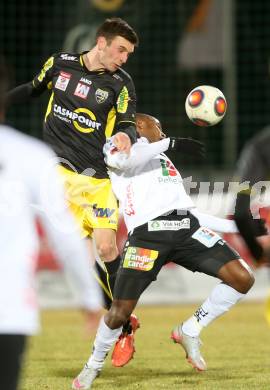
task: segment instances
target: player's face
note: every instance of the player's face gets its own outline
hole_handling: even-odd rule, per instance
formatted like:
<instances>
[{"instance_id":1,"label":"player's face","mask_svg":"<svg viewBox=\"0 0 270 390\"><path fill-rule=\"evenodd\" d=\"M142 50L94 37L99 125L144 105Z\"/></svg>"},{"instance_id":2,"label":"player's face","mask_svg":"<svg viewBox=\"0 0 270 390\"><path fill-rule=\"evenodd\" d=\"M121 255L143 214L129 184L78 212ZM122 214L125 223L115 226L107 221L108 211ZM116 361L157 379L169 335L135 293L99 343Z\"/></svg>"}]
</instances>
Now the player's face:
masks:
<instances>
[{"instance_id":1,"label":"player's face","mask_svg":"<svg viewBox=\"0 0 270 390\"><path fill-rule=\"evenodd\" d=\"M129 55L134 52L134 45L124 38L120 36L116 36L112 41L108 41L104 38L103 44L100 51L100 61L104 68L112 72L116 71L120 67L127 62Z\"/></svg>"},{"instance_id":2,"label":"player's face","mask_svg":"<svg viewBox=\"0 0 270 390\"><path fill-rule=\"evenodd\" d=\"M147 138L150 143L159 141L160 140L166 137L167 136L163 133L161 124L159 120L153 117L148 117L144 122L142 129L139 129L139 134L144 137Z\"/></svg>"}]
</instances>

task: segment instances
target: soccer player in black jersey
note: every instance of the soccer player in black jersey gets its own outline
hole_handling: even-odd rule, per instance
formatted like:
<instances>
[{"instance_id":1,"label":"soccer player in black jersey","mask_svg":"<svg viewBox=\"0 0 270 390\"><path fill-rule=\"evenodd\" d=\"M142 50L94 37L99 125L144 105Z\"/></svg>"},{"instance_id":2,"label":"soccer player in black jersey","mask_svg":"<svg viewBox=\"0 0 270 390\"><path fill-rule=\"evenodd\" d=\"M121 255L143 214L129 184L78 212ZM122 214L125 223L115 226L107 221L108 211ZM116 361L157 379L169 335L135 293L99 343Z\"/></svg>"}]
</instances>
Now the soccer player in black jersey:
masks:
<instances>
[{"instance_id":1,"label":"soccer player in black jersey","mask_svg":"<svg viewBox=\"0 0 270 390\"><path fill-rule=\"evenodd\" d=\"M270 127L267 126L250 140L245 146L240 155L237 165L235 179L241 183L245 184L244 189L237 194L234 218L238 228L253 257L259 263L269 263L270 259L270 246L266 239L263 243L256 238L260 235L267 234L267 230L264 225L262 219L254 219L251 210L251 201L257 196L259 191L264 187L266 191L269 190L270 166L270 155L269 151L270 143ZM266 302L266 306L265 317L270 325L270 297L269 293ZM266 219L268 227L270 222L270 216L268 212Z\"/></svg>"},{"instance_id":2,"label":"soccer player in black jersey","mask_svg":"<svg viewBox=\"0 0 270 390\"><path fill-rule=\"evenodd\" d=\"M260 242L257 240L257 236L263 233L267 233L261 220L253 218L250 205L252 199L257 195L256 188L256 184L264 181L265 187L269 187L270 157L269 151L270 139L270 128L267 127L248 142L245 146L238 160L235 178L241 183L245 183L246 185L244 190L240 191L237 195L235 210L235 220L239 230L254 258L259 261L265 257L267 257L267 252ZM258 186L257 189L258 191L263 186ZM268 256L270 258L270 252Z\"/></svg>"},{"instance_id":3,"label":"soccer player in black jersey","mask_svg":"<svg viewBox=\"0 0 270 390\"><path fill-rule=\"evenodd\" d=\"M116 244L116 232L118 220L118 207L116 199L111 189L111 184L104 161L102 149L107 138L116 133L116 143L119 150L128 151L132 144L136 139L135 119L136 107L136 97L134 85L132 79L121 67L128 59L138 44L138 38L136 32L123 20L119 18L106 19L98 29L96 35L96 44L91 50L80 54L66 53L58 53L51 56L45 63L38 75L30 82L22 85L10 91L7 98L9 104L24 102L29 98L41 95L44 91L49 90L51 94L44 120L44 140L51 145L60 160L60 171L63 175L66 184L68 201L81 227L83 236L93 238L100 258L104 263L109 280L107 288L103 286L111 299L116 272L121 261Z\"/></svg>"}]
</instances>

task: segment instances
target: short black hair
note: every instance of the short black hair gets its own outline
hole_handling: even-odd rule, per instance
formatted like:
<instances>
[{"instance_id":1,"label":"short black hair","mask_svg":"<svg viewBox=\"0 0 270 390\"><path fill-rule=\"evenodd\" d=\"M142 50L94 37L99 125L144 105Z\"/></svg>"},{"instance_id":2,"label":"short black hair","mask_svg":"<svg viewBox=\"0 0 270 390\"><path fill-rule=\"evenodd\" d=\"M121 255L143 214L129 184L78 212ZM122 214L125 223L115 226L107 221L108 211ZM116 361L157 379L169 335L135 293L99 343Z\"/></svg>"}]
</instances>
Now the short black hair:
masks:
<instances>
[{"instance_id":1,"label":"short black hair","mask_svg":"<svg viewBox=\"0 0 270 390\"><path fill-rule=\"evenodd\" d=\"M124 38L137 47L139 43L139 39L136 32L135 31L126 21L120 18L114 18L110 18L105 20L102 25L98 28L96 35L96 39L101 36L105 37L108 42L117 36L120 36Z\"/></svg>"},{"instance_id":2,"label":"short black hair","mask_svg":"<svg viewBox=\"0 0 270 390\"><path fill-rule=\"evenodd\" d=\"M1 54L0 57L0 110L3 110L5 105L6 95L8 90L9 84L9 75L6 63L3 56Z\"/></svg>"}]
</instances>

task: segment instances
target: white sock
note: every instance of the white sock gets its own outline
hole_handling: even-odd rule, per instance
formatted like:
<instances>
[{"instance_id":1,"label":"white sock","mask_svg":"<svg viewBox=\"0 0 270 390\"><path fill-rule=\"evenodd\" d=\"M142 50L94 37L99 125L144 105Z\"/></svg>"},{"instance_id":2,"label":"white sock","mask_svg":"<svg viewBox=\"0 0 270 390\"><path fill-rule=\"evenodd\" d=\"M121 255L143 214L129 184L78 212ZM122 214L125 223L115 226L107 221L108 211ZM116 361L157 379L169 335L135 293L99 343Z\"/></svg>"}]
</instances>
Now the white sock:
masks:
<instances>
[{"instance_id":1,"label":"white sock","mask_svg":"<svg viewBox=\"0 0 270 390\"><path fill-rule=\"evenodd\" d=\"M118 338L122 331L122 327L115 329L111 329L106 325L104 321L104 317L102 317L99 325L94 343L93 350L91 355L87 363L88 366L91 366L97 369L101 369L105 361L106 356L115 342Z\"/></svg>"},{"instance_id":2,"label":"white sock","mask_svg":"<svg viewBox=\"0 0 270 390\"><path fill-rule=\"evenodd\" d=\"M241 299L246 295L241 293L240 293L231 287L223 283L220 283L213 289L209 297L205 301L188 320L183 323L182 328L183 332L188 335L192 337L197 337L200 333L203 327L208 326L212 321L226 312Z\"/></svg>"}]
</instances>

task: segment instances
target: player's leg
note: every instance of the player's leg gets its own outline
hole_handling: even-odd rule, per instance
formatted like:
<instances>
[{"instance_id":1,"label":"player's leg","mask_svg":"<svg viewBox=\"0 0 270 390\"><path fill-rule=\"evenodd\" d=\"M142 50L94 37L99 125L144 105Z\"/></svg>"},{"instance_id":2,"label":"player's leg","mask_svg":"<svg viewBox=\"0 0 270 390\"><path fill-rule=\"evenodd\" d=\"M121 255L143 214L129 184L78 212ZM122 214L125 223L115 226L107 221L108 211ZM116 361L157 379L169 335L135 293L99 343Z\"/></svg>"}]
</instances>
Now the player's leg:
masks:
<instances>
[{"instance_id":1,"label":"player's leg","mask_svg":"<svg viewBox=\"0 0 270 390\"><path fill-rule=\"evenodd\" d=\"M122 331L123 326L129 318L132 312L136 306L138 299L131 300L114 300L110 309L105 315L101 321L99 327L94 345L93 351L87 363L89 367L90 366L94 366L96 368L102 368L101 362L105 362L104 361L107 355L113 345L117 340L119 336ZM124 340L127 342L128 338ZM127 352L129 356L129 351L127 351Z\"/></svg>"},{"instance_id":2,"label":"player's leg","mask_svg":"<svg viewBox=\"0 0 270 390\"><path fill-rule=\"evenodd\" d=\"M191 235L191 250L188 259L177 261L177 263L182 265L193 272L198 271L219 278L222 282L213 289L209 296L190 318L185 321L174 328L171 336L174 341L181 344L186 352L188 360L194 368L200 371L206 370L206 364L200 352L200 341L199 336L201 331L206 327L214 320L232 308L238 301L242 299L252 286L254 282L254 278L251 270L247 264L241 259L237 253L233 250L216 234L211 231L211 236L213 244L209 249L209 236L204 240L200 234L199 241L195 239Z\"/></svg>"},{"instance_id":3,"label":"player's leg","mask_svg":"<svg viewBox=\"0 0 270 390\"><path fill-rule=\"evenodd\" d=\"M80 229L82 237L87 239L89 254L89 262L94 263L93 259L96 259L96 268L95 276L99 284L102 289L105 307L109 310L112 300L112 293L114 286L117 271L121 260L116 243L116 231L118 223L118 208L117 201L112 190L110 180L108 179L99 179L82 175L60 166L59 171L64 181L66 189L66 195L70 209L74 216ZM133 315L132 322L127 321L126 328L130 334L138 325L138 319ZM135 353L131 349L130 353L131 357Z\"/></svg>"},{"instance_id":4,"label":"player's leg","mask_svg":"<svg viewBox=\"0 0 270 390\"><path fill-rule=\"evenodd\" d=\"M123 325L134 309L140 296L156 277L167 257L169 249L162 251L162 245L156 244L151 245L151 238L146 242L130 236L128 242L125 247L123 261L118 272L114 290L114 299L111 307L108 313L102 319L99 326L91 356L82 371L73 382L73 389L89 389L92 383L102 369L106 356L112 346L119 336ZM147 225L137 230L144 236L147 231ZM134 255L142 260L134 263L133 259ZM159 238L160 232L154 232ZM125 347L121 351L125 351Z\"/></svg>"},{"instance_id":5,"label":"player's leg","mask_svg":"<svg viewBox=\"0 0 270 390\"><path fill-rule=\"evenodd\" d=\"M113 301L111 308L105 316L101 320L99 325L91 354L87 362L81 372L74 380L72 386L73 389L90 389L92 384L96 377L98 377L103 367L107 355L122 332L122 328L136 306L138 299L133 299L131 300L119 300Z\"/></svg>"},{"instance_id":6,"label":"player's leg","mask_svg":"<svg viewBox=\"0 0 270 390\"><path fill-rule=\"evenodd\" d=\"M108 272L107 272L103 262L100 260L95 247L93 240L90 237L86 239L88 245L89 253L91 259L95 259L94 266L94 275L97 281L101 288L101 290L103 294L103 300L104 304L103 305L105 309L109 310L110 307L112 302L112 297L111 290L108 283Z\"/></svg>"},{"instance_id":7,"label":"player's leg","mask_svg":"<svg viewBox=\"0 0 270 390\"><path fill-rule=\"evenodd\" d=\"M197 310L191 318L183 324L182 330L187 333L191 336L198 336L201 330L209 325L214 320L232 308L238 301L242 299L252 286L255 281L250 268L242 259L234 259L223 265L218 271L216 276L223 282L214 287L214 288L209 296Z\"/></svg>"},{"instance_id":8,"label":"player's leg","mask_svg":"<svg viewBox=\"0 0 270 390\"><path fill-rule=\"evenodd\" d=\"M189 361L198 371L202 371L206 369L206 364L200 353L200 343L199 336L202 330L206 327L214 320L228 311L238 302L242 299L252 286L254 281L253 277L245 267L243 267L239 260L237 259L231 261L222 267L217 275L223 282L214 287L208 298L203 303L194 313L191 317L175 328L172 333L172 339L176 342L181 343L189 356L188 357Z\"/></svg>"},{"instance_id":9,"label":"player's leg","mask_svg":"<svg viewBox=\"0 0 270 390\"><path fill-rule=\"evenodd\" d=\"M151 279L140 278L140 272L135 271L133 275L128 275L120 271L117 277L115 288L115 293L118 299L114 300L110 309L106 315L101 320L99 325L91 354L87 362L81 372L74 380L72 386L73 389L90 389L93 382L100 373L104 364L106 357L113 345L117 340L122 331L123 325L129 317L134 309L141 294L148 286L151 282ZM125 347L120 351L125 353ZM131 299L126 299L126 297L131 297Z\"/></svg>"},{"instance_id":10,"label":"player's leg","mask_svg":"<svg viewBox=\"0 0 270 390\"><path fill-rule=\"evenodd\" d=\"M107 286L110 293L112 295L114 285L117 271L119 267L121 259L116 242L116 232L118 224L118 206L117 201L111 187L110 179L101 179L89 178L91 192L88 193L87 197L87 203L94 206L85 209L84 216L84 227L89 230L89 234L93 239L97 256L102 262L102 267L107 275ZM102 276L102 270L99 269L99 272Z\"/></svg>"},{"instance_id":11,"label":"player's leg","mask_svg":"<svg viewBox=\"0 0 270 390\"><path fill-rule=\"evenodd\" d=\"M107 309L109 309L111 305L110 298L112 299L115 282L121 260L121 256L119 254L112 261L108 260L111 258L110 253L119 253L116 244L116 235L114 230L110 229L94 229L93 235L98 254L103 261L103 266L97 265L100 280L102 283ZM140 326L139 320L135 314L132 314L123 325L123 329L116 344L115 349L112 355L113 356L112 363L115 366L124 366L130 361L134 354L135 349L134 346L134 336L136 331ZM125 348L121 348L122 345Z\"/></svg>"},{"instance_id":12,"label":"player's leg","mask_svg":"<svg viewBox=\"0 0 270 390\"><path fill-rule=\"evenodd\" d=\"M123 325L129 317L136 305L137 300L128 301L122 300L115 303L113 302L110 310L101 320L97 332L93 347L92 353L84 367L78 376L74 380L72 386L73 389L90 389L93 382L99 375L105 362L106 357L121 333Z\"/></svg>"},{"instance_id":13,"label":"player's leg","mask_svg":"<svg viewBox=\"0 0 270 390\"><path fill-rule=\"evenodd\" d=\"M117 272L119 268L121 260L116 243L116 231L112 229L102 228L95 228L93 231L93 236L95 245L97 250L97 254L103 263L104 267L102 267L104 271L107 275L108 288L112 296L112 294L116 278ZM100 273L102 276L102 272L100 269Z\"/></svg>"},{"instance_id":14,"label":"player's leg","mask_svg":"<svg viewBox=\"0 0 270 390\"><path fill-rule=\"evenodd\" d=\"M70 208L76 219L81 230L82 237L88 237L89 251L89 255L90 259L97 258L101 259L101 263L102 267L96 266L96 278L102 289L104 297L104 302L107 308L109 308L112 300L112 293L115 281L116 273L120 263L120 258L116 243L116 231L118 223L118 207L116 199L111 188L111 184L109 179L98 179L84 175L80 175L65 168L59 167L60 172L64 179L67 191L66 193ZM131 329L129 321L126 328ZM131 350L129 355L133 356L133 350Z\"/></svg>"}]
</instances>

